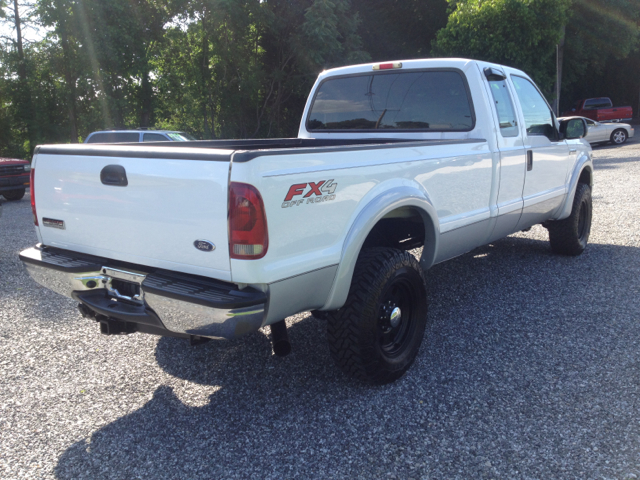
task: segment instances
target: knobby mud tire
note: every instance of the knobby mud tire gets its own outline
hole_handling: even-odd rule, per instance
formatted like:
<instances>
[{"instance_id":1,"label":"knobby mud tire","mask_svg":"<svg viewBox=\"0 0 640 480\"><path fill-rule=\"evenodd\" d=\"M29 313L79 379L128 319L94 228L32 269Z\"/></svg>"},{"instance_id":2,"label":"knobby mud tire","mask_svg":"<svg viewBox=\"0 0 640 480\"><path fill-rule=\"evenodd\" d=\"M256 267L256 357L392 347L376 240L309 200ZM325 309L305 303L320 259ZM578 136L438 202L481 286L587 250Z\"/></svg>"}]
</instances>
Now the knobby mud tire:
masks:
<instances>
[{"instance_id":1,"label":"knobby mud tire","mask_svg":"<svg viewBox=\"0 0 640 480\"><path fill-rule=\"evenodd\" d=\"M582 254L586 247L590 233L592 218L592 199L590 186L586 184L578 184L576 190L571 213L569 217L559 221L549 222L547 226L549 234L551 248L555 253L572 256L576 256Z\"/></svg>"},{"instance_id":2,"label":"knobby mud tire","mask_svg":"<svg viewBox=\"0 0 640 480\"><path fill-rule=\"evenodd\" d=\"M346 374L368 383L385 384L396 380L402 376L413 363L421 345L427 322L427 308L426 285L423 271L418 261L407 252L389 248L371 248L362 252L356 265L348 298L344 306L327 317L327 333L331 354L335 362ZM400 318L385 314L397 309L400 313Z\"/></svg>"}]
</instances>

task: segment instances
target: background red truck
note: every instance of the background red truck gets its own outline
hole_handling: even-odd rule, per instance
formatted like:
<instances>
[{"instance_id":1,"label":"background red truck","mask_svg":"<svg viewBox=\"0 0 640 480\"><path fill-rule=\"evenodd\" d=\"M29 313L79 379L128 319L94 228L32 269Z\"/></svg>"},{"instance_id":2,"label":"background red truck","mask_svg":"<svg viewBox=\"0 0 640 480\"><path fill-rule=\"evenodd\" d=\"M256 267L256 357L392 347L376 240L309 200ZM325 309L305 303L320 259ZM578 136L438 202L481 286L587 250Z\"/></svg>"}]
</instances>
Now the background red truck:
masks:
<instances>
[{"instance_id":1,"label":"background red truck","mask_svg":"<svg viewBox=\"0 0 640 480\"><path fill-rule=\"evenodd\" d=\"M595 121L602 122L620 120L631 120L633 116L632 106L618 107L613 107L612 101L607 97L599 97L589 99L579 100L571 111L563 114L565 116L581 116L589 118Z\"/></svg>"},{"instance_id":2,"label":"background red truck","mask_svg":"<svg viewBox=\"0 0 640 480\"><path fill-rule=\"evenodd\" d=\"M30 186L30 173L31 169L30 162L24 160L8 158L0 158L0 194L10 201L18 200L22 199L25 193L25 188Z\"/></svg>"}]
</instances>

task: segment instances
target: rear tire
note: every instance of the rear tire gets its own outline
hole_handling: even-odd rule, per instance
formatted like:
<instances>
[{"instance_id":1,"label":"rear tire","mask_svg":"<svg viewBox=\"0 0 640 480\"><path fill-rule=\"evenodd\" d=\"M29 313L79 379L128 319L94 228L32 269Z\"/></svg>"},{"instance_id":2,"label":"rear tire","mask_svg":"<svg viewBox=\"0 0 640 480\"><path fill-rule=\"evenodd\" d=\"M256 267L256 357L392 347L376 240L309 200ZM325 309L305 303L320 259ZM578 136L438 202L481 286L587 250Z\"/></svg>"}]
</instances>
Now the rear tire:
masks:
<instances>
[{"instance_id":1,"label":"rear tire","mask_svg":"<svg viewBox=\"0 0 640 480\"><path fill-rule=\"evenodd\" d=\"M592 204L591 189L589 185L580 183L577 186L570 216L565 219L558 221L548 222L544 225L548 228L551 248L556 253L565 255L576 256L582 254L587 244L590 233L592 218Z\"/></svg>"},{"instance_id":2,"label":"rear tire","mask_svg":"<svg viewBox=\"0 0 640 480\"><path fill-rule=\"evenodd\" d=\"M1 194L9 201L15 201L19 200L23 198L25 194L25 188L19 188L21 189L12 190L4 192Z\"/></svg>"},{"instance_id":3,"label":"rear tire","mask_svg":"<svg viewBox=\"0 0 640 480\"><path fill-rule=\"evenodd\" d=\"M327 317L327 332L332 358L346 374L371 384L386 384L399 378L407 371L414 361L421 345L427 321L426 285L423 272L417 260L410 253L388 248L373 248L362 251L357 262L348 298L344 306Z\"/></svg>"},{"instance_id":4,"label":"rear tire","mask_svg":"<svg viewBox=\"0 0 640 480\"><path fill-rule=\"evenodd\" d=\"M611 143L621 145L619 144L624 144L626 141L628 136L626 130L622 129L617 129L613 131L610 138L611 142Z\"/></svg>"}]
</instances>

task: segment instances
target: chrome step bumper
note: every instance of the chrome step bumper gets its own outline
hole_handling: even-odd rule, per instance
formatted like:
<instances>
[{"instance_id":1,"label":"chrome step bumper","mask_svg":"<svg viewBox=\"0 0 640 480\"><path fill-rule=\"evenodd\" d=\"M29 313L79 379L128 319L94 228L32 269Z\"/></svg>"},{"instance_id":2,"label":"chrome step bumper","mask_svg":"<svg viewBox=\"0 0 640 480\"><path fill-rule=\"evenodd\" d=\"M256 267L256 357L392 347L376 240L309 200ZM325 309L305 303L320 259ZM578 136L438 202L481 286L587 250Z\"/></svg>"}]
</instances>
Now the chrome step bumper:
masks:
<instances>
[{"instance_id":1,"label":"chrome step bumper","mask_svg":"<svg viewBox=\"0 0 640 480\"><path fill-rule=\"evenodd\" d=\"M20 257L31 277L39 284L55 292L77 300L99 315L127 323L151 325L180 335L232 339L257 330L263 325L268 295L263 292L250 287L240 290L236 285L204 277L151 269L135 265L126 265L106 259L48 247L37 246L20 252Z\"/></svg>"}]
</instances>

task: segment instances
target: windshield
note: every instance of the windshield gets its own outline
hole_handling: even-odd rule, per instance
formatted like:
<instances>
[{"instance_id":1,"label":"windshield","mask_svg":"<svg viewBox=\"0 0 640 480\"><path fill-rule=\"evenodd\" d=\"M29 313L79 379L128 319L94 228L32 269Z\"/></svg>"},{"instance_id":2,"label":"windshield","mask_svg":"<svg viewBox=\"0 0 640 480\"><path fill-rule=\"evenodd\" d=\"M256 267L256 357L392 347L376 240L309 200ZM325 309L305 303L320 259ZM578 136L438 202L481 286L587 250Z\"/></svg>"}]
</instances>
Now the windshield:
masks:
<instances>
[{"instance_id":1,"label":"windshield","mask_svg":"<svg viewBox=\"0 0 640 480\"><path fill-rule=\"evenodd\" d=\"M368 74L329 78L319 86L307 120L307 128L311 131L336 130L407 130L450 131L469 131L473 129L474 119L465 81L462 75L457 71L431 70L433 71L409 71L396 73Z\"/></svg>"},{"instance_id":2,"label":"windshield","mask_svg":"<svg viewBox=\"0 0 640 480\"><path fill-rule=\"evenodd\" d=\"M194 137L186 133L182 132L168 132L167 135L174 141L191 141L196 140Z\"/></svg>"}]
</instances>

